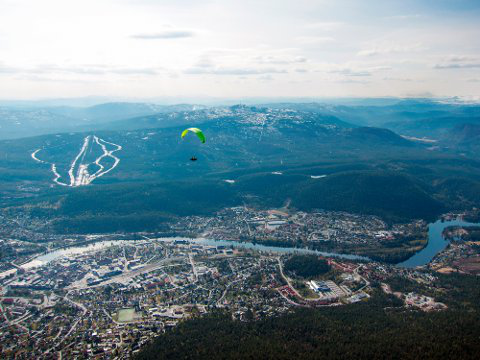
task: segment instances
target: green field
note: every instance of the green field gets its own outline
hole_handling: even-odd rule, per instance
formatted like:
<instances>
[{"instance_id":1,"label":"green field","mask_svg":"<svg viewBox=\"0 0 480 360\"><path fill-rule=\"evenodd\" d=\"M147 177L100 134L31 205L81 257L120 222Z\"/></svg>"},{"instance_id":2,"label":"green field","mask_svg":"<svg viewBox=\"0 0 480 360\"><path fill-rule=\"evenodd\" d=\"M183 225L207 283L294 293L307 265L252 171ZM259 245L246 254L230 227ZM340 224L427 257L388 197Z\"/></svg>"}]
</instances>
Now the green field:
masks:
<instances>
[{"instance_id":1,"label":"green field","mask_svg":"<svg viewBox=\"0 0 480 360\"><path fill-rule=\"evenodd\" d=\"M137 317L135 310L136 309L130 308L125 308L127 309L123 309L119 310L117 317L119 322L129 322L134 321Z\"/></svg>"}]
</instances>

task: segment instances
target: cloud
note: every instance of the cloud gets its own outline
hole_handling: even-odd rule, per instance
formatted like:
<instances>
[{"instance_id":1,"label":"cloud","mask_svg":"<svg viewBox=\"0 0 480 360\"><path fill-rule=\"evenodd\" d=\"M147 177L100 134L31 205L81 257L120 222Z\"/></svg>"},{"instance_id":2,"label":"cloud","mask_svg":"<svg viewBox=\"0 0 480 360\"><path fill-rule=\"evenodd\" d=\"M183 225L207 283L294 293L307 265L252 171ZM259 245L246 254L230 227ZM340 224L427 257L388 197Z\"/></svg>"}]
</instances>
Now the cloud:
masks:
<instances>
[{"instance_id":1,"label":"cloud","mask_svg":"<svg viewBox=\"0 0 480 360\"><path fill-rule=\"evenodd\" d=\"M374 56L379 54L382 52L380 52L376 49L366 49L368 50L363 50L358 52L357 55L360 56Z\"/></svg>"},{"instance_id":2,"label":"cloud","mask_svg":"<svg viewBox=\"0 0 480 360\"><path fill-rule=\"evenodd\" d=\"M480 58L475 56L465 55L451 55L447 57L443 61L434 65L433 68L438 69L465 69L480 68Z\"/></svg>"},{"instance_id":3,"label":"cloud","mask_svg":"<svg viewBox=\"0 0 480 360\"><path fill-rule=\"evenodd\" d=\"M436 64L434 65L434 69L463 69L480 68L480 62L472 63L465 63L456 62L452 63L448 63Z\"/></svg>"},{"instance_id":4,"label":"cloud","mask_svg":"<svg viewBox=\"0 0 480 360\"><path fill-rule=\"evenodd\" d=\"M308 62L306 58L301 56L291 57L274 56L270 55L265 55L267 56L258 56L254 57L255 61L261 64L274 64L283 65L299 63L303 63Z\"/></svg>"},{"instance_id":5,"label":"cloud","mask_svg":"<svg viewBox=\"0 0 480 360\"><path fill-rule=\"evenodd\" d=\"M333 37L325 36L301 36L303 37L299 37L296 39L299 43L306 44L322 44L335 42L335 40Z\"/></svg>"},{"instance_id":6,"label":"cloud","mask_svg":"<svg viewBox=\"0 0 480 360\"><path fill-rule=\"evenodd\" d=\"M145 67L141 68L129 67L113 67L105 65L86 65L66 66L62 66L51 64L44 64L29 68L23 68L5 67L0 64L0 73L17 74L43 75L60 74L91 75L97 76L109 74L128 75L158 75L160 68L153 68Z\"/></svg>"},{"instance_id":7,"label":"cloud","mask_svg":"<svg viewBox=\"0 0 480 360\"><path fill-rule=\"evenodd\" d=\"M475 57L463 55L452 55L446 59L448 60L446 61L453 62L462 62L471 61L475 61L478 59Z\"/></svg>"},{"instance_id":8,"label":"cloud","mask_svg":"<svg viewBox=\"0 0 480 360\"><path fill-rule=\"evenodd\" d=\"M406 82L410 82L414 81L413 79L409 78L392 77L384 77L383 80L388 81L397 81Z\"/></svg>"},{"instance_id":9,"label":"cloud","mask_svg":"<svg viewBox=\"0 0 480 360\"><path fill-rule=\"evenodd\" d=\"M331 73L338 74L351 77L356 77L371 76L371 72L363 70L354 70L349 68L345 68L343 69L333 70L329 72Z\"/></svg>"},{"instance_id":10,"label":"cloud","mask_svg":"<svg viewBox=\"0 0 480 360\"><path fill-rule=\"evenodd\" d=\"M263 81L271 81L275 79L269 74L264 74L266 75L262 75L258 77L258 80Z\"/></svg>"},{"instance_id":11,"label":"cloud","mask_svg":"<svg viewBox=\"0 0 480 360\"><path fill-rule=\"evenodd\" d=\"M476 83L480 82L480 79L475 78L467 80L467 82Z\"/></svg>"},{"instance_id":12,"label":"cloud","mask_svg":"<svg viewBox=\"0 0 480 360\"><path fill-rule=\"evenodd\" d=\"M350 79L341 79L339 80L335 80L333 81L337 83L354 84L367 84L371 82L366 80Z\"/></svg>"},{"instance_id":13,"label":"cloud","mask_svg":"<svg viewBox=\"0 0 480 360\"><path fill-rule=\"evenodd\" d=\"M18 69L12 67L6 66L0 63L0 74L10 74L18 72Z\"/></svg>"},{"instance_id":14,"label":"cloud","mask_svg":"<svg viewBox=\"0 0 480 360\"><path fill-rule=\"evenodd\" d=\"M19 72L22 72L32 74L38 74L61 73L70 74L93 75L101 75L107 73L107 67L100 65L89 65L67 66L61 66L49 64L42 64L44 65L39 65L33 68L25 69L19 69Z\"/></svg>"},{"instance_id":15,"label":"cloud","mask_svg":"<svg viewBox=\"0 0 480 360\"><path fill-rule=\"evenodd\" d=\"M145 40L171 39L191 38L195 36L195 32L188 30L166 30L161 32L149 33L145 33L135 34L131 36L131 38Z\"/></svg>"},{"instance_id":16,"label":"cloud","mask_svg":"<svg viewBox=\"0 0 480 360\"><path fill-rule=\"evenodd\" d=\"M200 74L223 75L251 75L274 74L283 74L288 72L282 69L272 68L252 68L244 67L246 68L226 67L205 68L197 67L194 67L184 70L184 74L191 74L196 75Z\"/></svg>"},{"instance_id":17,"label":"cloud","mask_svg":"<svg viewBox=\"0 0 480 360\"><path fill-rule=\"evenodd\" d=\"M336 21L332 21L334 22L321 22L313 23L306 25L306 28L311 29L313 29L325 31L332 31L344 26L345 23Z\"/></svg>"},{"instance_id":18,"label":"cloud","mask_svg":"<svg viewBox=\"0 0 480 360\"><path fill-rule=\"evenodd\" d=\"M157 75L158 73L157 69L151 68L122 68L118 69L114 69L107 71L114 74L129 75Z\"/></svg>"},{"instance_id":19,"label":"cloud","mask_svg":"<svg viewBox=\"0 0 480 360\"><path fill-rule=\"evenodd\" d=\"M67 83L90 84L95 83L97 84L101 82L99 79L89 78L84 78L80 79L78 78L74 79L70 78L61 78L48 76L38 75L33 74L31 75L20 75L20 79L32 81L36 82L55 83Z\"/></svg>"},{"instance_id":20,"label":"cloud","mask_svg":"<svg viewBox=\"0 0 480 360\"><path fill-rule=\"evenodd\" d=\"M369 67L368 70L372 72L379 71L393 70L391 66L372 66L374 67Z\"/></svg>"},{"instance_id":21,"label":"cloud","mask_svg":"<svg viewBox=\"0 0 480 360\"><path fill-rule=\"evenodd\" d=\"M296 57L295 60L295 62L300 62L302 63L307 61L307 59L303 57Z\"/></svg>"},{"instance_id":22,"label":"cloud","mask_svg":"<svg viewBox=\"0 0 480 360\"><path fill-rule=\"evenodd\" d=\"M154 68L150 68L144 67L140 68L132 67L113 67L101 65L88 65L84 66L61 67L57 66L47 66L29 70L28 72L33 73L65 73L85 75L103 75L108 74L131 75L154 75L158 74L158 69Z\"/></svg>"},{"instance_id":23,"label":"cloud","mask_svg":"<svg viewBox=\"0 0 480 360\"><path fill-rule=\"evenodd\" d=\"M209 56L205 55L204 55L199 58L199 60L195 63L194 67L197 68L212 68L215 66L214 62Z\"/></svg>"},{"instance_id":24,"label":"cloud","mask_svg":"<svg viewBox=\"0 0 480 360\"><path fill-rule=\"evenodd\" d=\"M385 19L390 20L407 20L416 19L424 17L423 15L419 14L408 14L406 15L399 15L389 16L385 17Z\"/></svg>"},{"instance_id":25,"label":"cloud","mask_svg":"<svg viewBox=\"0 0 480 360\"><path fill-rule=\"evenodd\" d=\"M268 46L264 45L254 48L229 49L221 48L205 49L193 64L183 69L183 74L196 75L212 75L237 76L242 77L246 76L272 74L285 74L293 71L297 67L301 67L308 62L307 58L295 53L298 49L272 48Z\"/></svg>"},{"instance_id":26,"label":"cloud","mask_svg":"<svg viewBox=\"0 0 480 360\"><path fill-rule=\"evenodd\" d=\"M389 54L394 53L405 53L410 52L421 51L427 49L420 43L416 43L409 45L378 45L371 48L362 50L357 53L357 56L371 57L372 56Z\"/></svg>"}]
</instances>

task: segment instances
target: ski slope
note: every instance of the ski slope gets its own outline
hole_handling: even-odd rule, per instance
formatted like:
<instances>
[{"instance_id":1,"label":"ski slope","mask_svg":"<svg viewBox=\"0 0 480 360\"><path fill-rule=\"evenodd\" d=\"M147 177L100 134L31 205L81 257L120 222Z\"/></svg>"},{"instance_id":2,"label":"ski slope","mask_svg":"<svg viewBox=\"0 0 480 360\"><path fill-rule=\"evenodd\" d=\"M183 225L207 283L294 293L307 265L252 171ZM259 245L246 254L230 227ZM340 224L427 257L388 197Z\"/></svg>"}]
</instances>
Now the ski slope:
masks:
<instances>
[{"instance_id":1,"label":"ski slope","mask_svg":"<svg viewBox=\"0 0 480 360\"><path fill-rule=\"evenodd\" d=\"M118 166L120 159L114 153L122 150L122 146L109 142L94 135L89 135L84 138L82 146L70 165L67 174L64 178L68 178L68 182L64 180L58 169L57 164L40 159L38 155L43 148L35 150L31 155L32 159L37 162L44 164L49 164L54 177L53 182L62 186L75 187L89 185L96 179L110 172ZM92 163L85 160L87 153L97 150L99 146L101 153ZM106 165L103 161L108 158L113 159L113 164Z\"/></svg>"}]
</instances>

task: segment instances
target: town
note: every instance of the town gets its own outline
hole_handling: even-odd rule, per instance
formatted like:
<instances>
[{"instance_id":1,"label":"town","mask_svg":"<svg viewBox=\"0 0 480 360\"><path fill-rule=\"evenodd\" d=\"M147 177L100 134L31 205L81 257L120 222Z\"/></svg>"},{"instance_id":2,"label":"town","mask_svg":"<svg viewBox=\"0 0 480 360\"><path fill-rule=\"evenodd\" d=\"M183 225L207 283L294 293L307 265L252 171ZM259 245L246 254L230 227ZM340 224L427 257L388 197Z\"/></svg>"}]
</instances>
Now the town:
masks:
<instances>
[{"instance_id":1,"label":"town","mask_svg":"<svg viewBox=\"0 0 480 360\"><path fill-rule=\"evenodd\" d=\"M324 251L354 254L380 260L389 260L388 255L392 256L395 250L406 259L426 245L427 239L426 229L427 225L425 221L420 220L409 223L388 225L378 217L341 212L320 210L310 213L275 209L262 211L245 207L235 207L222 210L212 217L189 216L180 219L170 227L176 234L192 237L202 237L212 239L251 242L272 246L297 247L314 249ZM393 262L398 262L402 259L393 257Z\"/></svg>"},{"instance_id":2,"label":"town","mask_svg":"<svg viewBox=\"0 0 480 360\"><path fill-rule=\"evenodd\" d=\"M281 315L298 307L348 306L355 303L369 301L380 292L401 299L403 310L436 311L446 309L447 305L426 294L409 291L404 293L393 285L401 279L430 288L436 280L435 267L403 268L345 254L326 255L314 250L268 246L259 247L244 241L248 238L261 242L264 237L314 243L331 239L337 242L374 243L396 236L397 231L420 228L422 222L389 227L378 218L337 212L298 213L288 214L278 210L256 211L240 208L230 208L223 211L214 218L191 217L182 219L172 226L172 232L183 232L186 236L158 237L147 233L70 236L65 247L49 242L38 244L21 240L3 240L3 246L23 246L31 250L17 261L3 261L0 273L0 353L3 358L89 358L128 359L157 335L185 320L216 311L225 311L240 322ZM301 254L324 258L329 270L320 275L303 277L285 269L288 260ZM439 255L433 263L438 262L444 255Z\"/></svg>"}]
</instances>

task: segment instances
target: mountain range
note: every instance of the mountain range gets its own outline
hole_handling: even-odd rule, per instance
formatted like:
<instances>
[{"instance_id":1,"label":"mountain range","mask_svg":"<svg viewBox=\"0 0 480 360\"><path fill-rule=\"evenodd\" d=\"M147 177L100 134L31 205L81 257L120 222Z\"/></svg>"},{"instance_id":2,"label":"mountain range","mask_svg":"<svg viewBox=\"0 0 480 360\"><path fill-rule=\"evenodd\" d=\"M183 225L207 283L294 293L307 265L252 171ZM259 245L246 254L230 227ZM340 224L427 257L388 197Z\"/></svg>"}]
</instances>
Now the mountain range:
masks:
<instances>
[{"instance_id":1,"label":"mountain range","mask_svg":"<svg viewBox=\"0 0 480 360\"><path fill-rule=\"evenodd\" d=\"M480 164L478 157L477 106L436 103L423 100L400 100L396 103L378 106L283 103L255 106L242 105L211 107L192 105L162 106L149 104L109 103L86 108L53 107L41 109L7 109L1 123L13 127L12 113L21 124L31 122L39 126L30 130L49 134L0 141L0 206L56 219L54 230L103 231L102 225L92 228L93 219L98 226L104 219L120 216L137 231L142 225L152 231L165 219L192 214L211 214L222 207L246 204L261 207L281 207L288 203L292 208L308 211L321 208L379 215L392 222L416 219L432 219L447 210L470 208L480 203ZM201 127L207 138L206 144L201 144L194 135L180 139L181 130L191 126ZM199 158L195 163L188 160L193 156ZM121 230L110 225L108 231ZM442 121L448 113L450 121ZM55 127L62 131L50 133ZM34 120L40 115L44 121Z\"/></svg>"}]
</instances>

